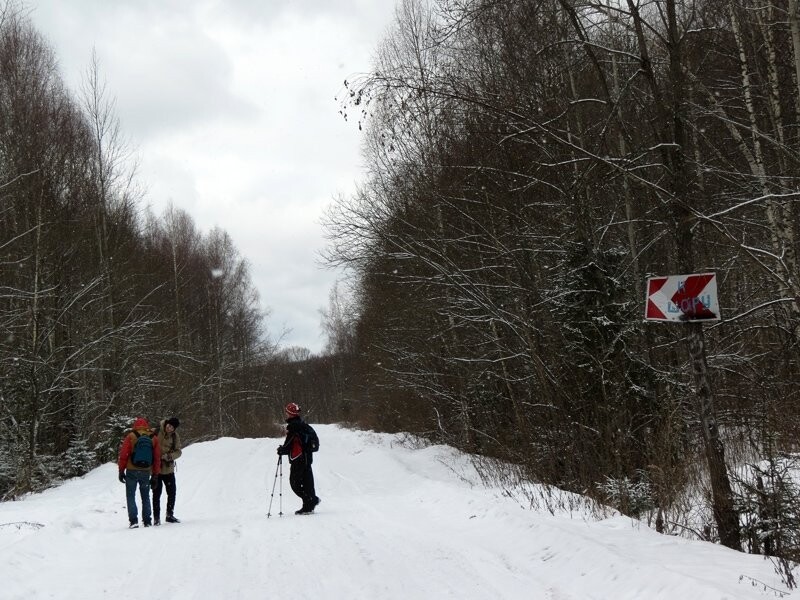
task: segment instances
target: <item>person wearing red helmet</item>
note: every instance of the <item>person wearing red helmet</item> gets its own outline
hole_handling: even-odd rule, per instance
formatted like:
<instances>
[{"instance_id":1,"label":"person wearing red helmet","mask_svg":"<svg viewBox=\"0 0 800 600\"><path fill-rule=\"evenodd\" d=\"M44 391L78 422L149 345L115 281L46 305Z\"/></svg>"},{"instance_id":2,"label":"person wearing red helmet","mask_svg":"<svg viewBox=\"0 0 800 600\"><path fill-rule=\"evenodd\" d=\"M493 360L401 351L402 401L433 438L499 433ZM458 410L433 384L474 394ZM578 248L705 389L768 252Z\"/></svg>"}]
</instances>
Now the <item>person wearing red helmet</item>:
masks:
<instances>
[{"instance_id":1,"label":"person wearing red helmet","mask_svg":"<svg viewBox=\"0 0 800 600\"><path fill-rule=\"evenodd\" d=\"M303 500L303 506L294 514L310 514L321 501L316 494L312 467L313 455L319 448L319 440L315 430L302 419L300 406L293 402L286 405L284 410L287 424L286 428L287 432L284 443L277 450L279 456L287 455L290 462L290 485L294 493Z\"/></svg>"},{"instance_id":2,"label":"person wearing red helmet","mask_svg":"<svg viewBox=\"0 0 800 600\"><path fill-rule=\"evenodd\" d=\"M132 430L127 433L122 441L118 459L119 481L126 485L126 492L127 508L130 528L138 528L138 510L136 502L136 491L138 486L142 503L142 519L145 527L151 526L152 510L150 496L150 486L157 480L160 469L161 456L158 438L153 436L146 418L139 417L134 420Z\"/></svg>"}]
</instances>

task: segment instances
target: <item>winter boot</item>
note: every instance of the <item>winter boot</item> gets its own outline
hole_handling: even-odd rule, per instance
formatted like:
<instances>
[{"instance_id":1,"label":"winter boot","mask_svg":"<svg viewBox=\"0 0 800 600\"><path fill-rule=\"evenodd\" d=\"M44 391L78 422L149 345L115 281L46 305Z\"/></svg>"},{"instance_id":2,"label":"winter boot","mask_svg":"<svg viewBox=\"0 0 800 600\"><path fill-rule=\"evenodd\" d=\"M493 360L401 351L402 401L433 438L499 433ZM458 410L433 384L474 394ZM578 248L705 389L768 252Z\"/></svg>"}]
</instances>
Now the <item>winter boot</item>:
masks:
<instances>
[{"instance_id":1,"label":"winter boot","mask_svg":"<svg viewBox=\"0 0 800 600\"><path fill-rule=\"evenodd\" d=\"M180 520L172 515L170 514L169 516L168 514L165 520L165 521L169 523L180 523Z\"/></svg>"},{"instance_id":2,"label":"winter boot","mask_svg":"<svg viewBox=\"0 0 800 600\"><path fill-rule=\"evenodd\" d=\"M295 512L295 514L308 514L313 513L316 503L313 498L308 502L304 501L302 508Z\"/></svg>"}]
</instances>

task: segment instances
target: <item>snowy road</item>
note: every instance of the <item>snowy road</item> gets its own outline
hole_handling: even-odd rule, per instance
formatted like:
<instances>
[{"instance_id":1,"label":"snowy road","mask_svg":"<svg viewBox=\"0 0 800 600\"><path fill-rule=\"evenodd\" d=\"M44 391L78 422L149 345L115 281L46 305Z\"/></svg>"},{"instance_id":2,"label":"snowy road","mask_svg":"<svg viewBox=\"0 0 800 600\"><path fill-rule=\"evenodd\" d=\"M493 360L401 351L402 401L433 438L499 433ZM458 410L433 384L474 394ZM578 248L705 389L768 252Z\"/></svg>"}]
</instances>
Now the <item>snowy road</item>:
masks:
<instances>
[{"instance_id":1,"label":"snowy road","mask_svg":"<svg viewBox=\"0 0 800 600\"><path fill-rule=\"evenodd\" d=\"M273 499L271 519L266 515L275 473L277 439L218 440L189 446L179 462L177 514L184 523L128 531L123 486L116 481L116 465L108 464L81 478L22 501L0 504L0 600L125 598L135 589L140 597L166 597L172 600L289 598L389 600L488 599L616 600L776 598L771 587L786 593L769 562L712 545L662 536L621 517L599 521L525 510L499 490L481 488L465 459L444 446L413 450L395 443L394 437L319 425L322 448L314 460L318 491L324 501L314 516L294 516L300 502L289 489L287 463Z\"/></svg>"}]
</instances>

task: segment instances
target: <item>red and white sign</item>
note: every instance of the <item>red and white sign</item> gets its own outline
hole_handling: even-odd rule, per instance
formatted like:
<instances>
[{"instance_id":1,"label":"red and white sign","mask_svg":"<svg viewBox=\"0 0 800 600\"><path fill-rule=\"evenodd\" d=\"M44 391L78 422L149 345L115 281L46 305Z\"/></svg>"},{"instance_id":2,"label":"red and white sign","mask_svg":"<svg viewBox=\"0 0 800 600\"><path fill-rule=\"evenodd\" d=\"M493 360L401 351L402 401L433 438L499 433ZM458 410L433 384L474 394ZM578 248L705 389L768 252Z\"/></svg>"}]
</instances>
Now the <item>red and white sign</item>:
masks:
<instances>
[{"instance_id":1,"label":"red and white sign","mask_svg":"<svg viewBox=\"0 0 800 600\"><path fill-rule=\"evenodd\" d=\"M678 275L648 278L645 316L645 320L660 321L674 321L678 322L720 320L720 315L715 272L686 275Z\"/></svg>"}]
</instances>

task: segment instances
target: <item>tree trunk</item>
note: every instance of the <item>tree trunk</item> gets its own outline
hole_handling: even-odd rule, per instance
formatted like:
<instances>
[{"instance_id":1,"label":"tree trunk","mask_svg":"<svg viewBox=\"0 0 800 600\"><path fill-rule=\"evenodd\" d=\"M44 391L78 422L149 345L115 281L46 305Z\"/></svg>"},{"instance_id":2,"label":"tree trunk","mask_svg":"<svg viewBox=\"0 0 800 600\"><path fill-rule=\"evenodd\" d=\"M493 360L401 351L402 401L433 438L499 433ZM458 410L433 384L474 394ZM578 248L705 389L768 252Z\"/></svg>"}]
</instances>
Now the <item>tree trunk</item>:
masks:
<instances>
[{"instance_id":1,"label":"tree trunk","mask_svg":"<svg viewBox=\"0 0 800 600\"><path fill-rule=\"evenodd\" d=\"M719 534L721 544L740 551L741 545L738 516L733 503L733 494L725 462L724 447L720 439L706 359L704 335L701 323L690 323L686 325L689 351L696 388L698 413L700 421L708 466L712 493L713 511Z\"/></svg>"},{"instance_id":2,"label":"tree trunk","mask_svg":"<svg viewBox=\"0 0 800 600\"><path fill-rule=\"evenodd\" d=\"M701 427L712 492L712 507L721 543L733 549L741 550L739 519L733 501L733 495L725 461L723 444L720 440L711 384L708 373L704 335L701 323L687 323L687 340L697 397L697 409ZM669 28L671 103L669 112L672 120L674 147L669 151L668 164L672 170L673 214L675 219L678 266L682 273L694 272L694 255L692 246L694 218L688 207L692 205L692 192L698 193L696 186L692 186L684 155L687 140L683 111L686 91L677 21L675 0L668 0L666 8Z\"/></svg>"}]
</instances>

